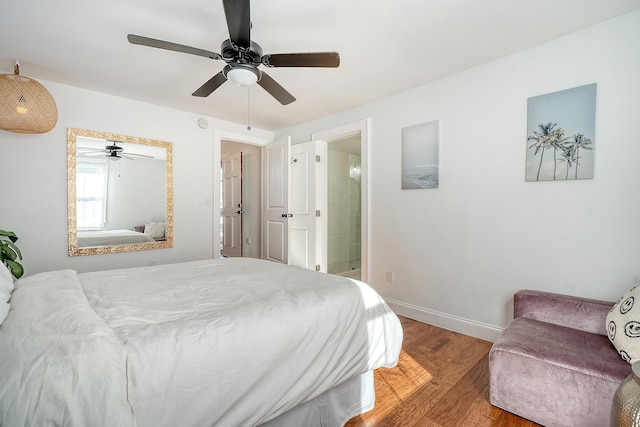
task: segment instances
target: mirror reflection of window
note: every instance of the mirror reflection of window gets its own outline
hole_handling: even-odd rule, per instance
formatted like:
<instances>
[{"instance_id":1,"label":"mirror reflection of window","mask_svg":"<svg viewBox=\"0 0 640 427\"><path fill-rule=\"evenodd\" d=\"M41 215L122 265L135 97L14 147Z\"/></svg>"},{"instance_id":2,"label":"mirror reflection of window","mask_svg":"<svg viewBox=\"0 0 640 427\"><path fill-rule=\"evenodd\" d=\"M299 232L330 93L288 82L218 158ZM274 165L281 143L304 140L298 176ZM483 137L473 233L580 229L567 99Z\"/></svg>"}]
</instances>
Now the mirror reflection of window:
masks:
<instances>
[{"instance_id":1,"label":"mirror reflection of window","mask_svg":"<svg viewBox=\"0 0 640 427\"><path fill-rule=\"evenodd\" d=\"M106 160L98 159L82 159L78 158L77 163L76 188L77 196L77 224L79 230L97 230L105 228L106 220L108 169L108 165Z\"/></svg>"}]
</instances>

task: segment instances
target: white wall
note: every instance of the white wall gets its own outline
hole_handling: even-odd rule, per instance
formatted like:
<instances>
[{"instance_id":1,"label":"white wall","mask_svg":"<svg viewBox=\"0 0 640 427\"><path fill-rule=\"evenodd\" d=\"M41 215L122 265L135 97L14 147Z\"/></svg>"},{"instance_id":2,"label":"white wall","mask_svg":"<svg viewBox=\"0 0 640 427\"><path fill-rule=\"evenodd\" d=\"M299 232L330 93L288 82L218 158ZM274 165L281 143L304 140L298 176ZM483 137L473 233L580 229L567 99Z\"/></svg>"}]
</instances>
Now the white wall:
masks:
<instances>
[{"instance_id":1,"label":"white wall","mask_svg":"<svg viewBox=\"0 0 640 427\"><path fill-rule=\"evenodd\" d=\"M333 116L277 132L276 138L291 134L294 143L309 140L312 134L368 117L372 119L369 150L370 240L369 281L402 314L491 340L512 317L512 294L521 287L615 300L640 276L640 199L638 195L640 147L640 10L450 77ZM595 149L595 178L591 180L525 183L525 175L527 98L595 82L598 86ZM400 191L401 128L433 120L440 120L440 189ZM394 272L394 284L384 284L386 271Z\"/></svg>"},{"instance_id":2,"label":"white wall","mask_svg":"<svg viewBox=\"0 0 640 427\"><path fill-rule=\"evenodd\" d=\"M166 222L166 165L164 160L138 158L134 160L123 158L117 161L108 161L107 207L106 229L124 229L131 230L136 226L143 226L149 222Z\"/></svg>"},{"instance_id":3,"label":"white wall","mask_svg":"<svg viewBox=\"0 0 640 427\"><path fill-rule=\"evenodd\" d=\"M52 94L58 106L59 118L56 127L48 133L39 135L26 135L0 131L0 181L3 195L0 207L0 228L16 232L19 237L18 244L24 256L23 264L27 274L56 269L67 268L84 271L146 265L152 261L168 263L215 257L214 219L219 220L217 181L220 175L213 166L220 163L220 145L213 133L272 139L272 133L255 129L247 133L243 125L238 125L207 117L209 125L205 130L197 126L198 115L125 99L45 81L40 81ZM69 257L67 250L67 198L66 131L68 127L79 128L167 141L173 143L174 223L174 248L116 254Z\"/></svg>"}]
</instances>

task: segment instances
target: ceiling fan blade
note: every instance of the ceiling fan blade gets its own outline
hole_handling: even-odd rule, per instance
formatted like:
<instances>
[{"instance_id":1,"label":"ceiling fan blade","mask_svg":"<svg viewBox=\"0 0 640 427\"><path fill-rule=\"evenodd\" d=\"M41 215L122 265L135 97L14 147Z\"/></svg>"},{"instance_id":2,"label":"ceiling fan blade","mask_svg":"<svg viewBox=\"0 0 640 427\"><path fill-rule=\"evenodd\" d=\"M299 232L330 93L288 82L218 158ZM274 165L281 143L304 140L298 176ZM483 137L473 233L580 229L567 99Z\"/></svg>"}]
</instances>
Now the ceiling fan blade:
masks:
<instances>
[{"instance_id":1,"label":"ceiling fan blade","mask_svg":"<svg viewBox=\"0 0 640 427\"><path fill-rule=\"evenodd\" d=\"M139 157L143 158L154 159L154 157L149 155L138 154L134 153L121 153L122 156L130 156Z\"/></svg>"},{"instance_id":2,"label":"ceiling fan blade","mask_svg":"<svg viewBox=\"0 0 640 427\"><path fill-rule=\"evenodd\" d=\"M268 67L326 67L335 68L340 65L340 57L338 52L317 52L315 53L299 53L277 54L271 54L263 55L262 60L262 64Z\"/></svg>"},{"instance_id":3,"label":"ceiling fan blade","mask_svg":"<svg viewBox=\"0 0 640 427\"><path fill-rule=\"evenodd\" d=\"M283 105L287 105L297 100L293 96L273 79L263 71L261 73L261 77L258 81L258 84L270 94Z\"/></svg>"},{"instance_id":4,"label":"ceiling fan blade","mask_svg":"<svg viewBox=\"0 0 640 427\"><path fill-rule=\"evenodd\" d=\"M250 8L250 0L222 0L231 42L238 47L248 49L251 43L250 36L251 27Z\"/></svg>"},{"instance_id":5,"label":"ceiling fan blade","mask_svg":"<svg viewBox=\"0 0 640 427\"><path fill-rule=\"evenodd\" d=\"M217 60L221 59L221 55L214 52L192 47L170 42L150 38L131 34L128 34L127 38L130 43L179 52L201 56Z\"/></svg>"},{"instance_id":6,"label":"ceiling fan blade","mask_svg":"<svg viewBox=\"0 0 640 427\"><path fill-rule=\"evenodd\" d=\"M152 156L139 154L131 153L121 153L114 155L111 156L116 157L125 158L129 160L136 160L136 157L141 158L154 159L154 157Z\"/></svg>"},{"instance_id":7,"label":"ceiling fan blade","mask_svg":"<svg viewBox=\"0 0 640 427\"><path fill-rule=\"evenodd\" d=\"M193 96L202 97L206 97L208 96L225 82L226 82L226 78L221 71L205 83L192 94Z\"/></svg>"}]
</instances>

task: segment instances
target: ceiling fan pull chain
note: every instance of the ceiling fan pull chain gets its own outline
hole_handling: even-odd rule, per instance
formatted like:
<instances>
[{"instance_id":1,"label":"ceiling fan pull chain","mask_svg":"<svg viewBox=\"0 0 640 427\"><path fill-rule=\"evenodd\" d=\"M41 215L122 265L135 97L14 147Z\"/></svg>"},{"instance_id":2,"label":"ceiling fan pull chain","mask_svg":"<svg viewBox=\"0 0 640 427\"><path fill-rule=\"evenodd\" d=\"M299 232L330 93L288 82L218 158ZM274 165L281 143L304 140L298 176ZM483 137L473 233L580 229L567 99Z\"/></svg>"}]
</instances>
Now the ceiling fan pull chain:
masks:
<instances>
[{"instance_id":1,"label":"ceiling fan pull chain","mask_svg":"<svg viewBox=\"0 0 640 427\"><path fill-rule=\"evenodd\" d=\"M251 131L250 120L250 88L248 85L247 90L247 130Z\"/></svg>"}]
</instances>

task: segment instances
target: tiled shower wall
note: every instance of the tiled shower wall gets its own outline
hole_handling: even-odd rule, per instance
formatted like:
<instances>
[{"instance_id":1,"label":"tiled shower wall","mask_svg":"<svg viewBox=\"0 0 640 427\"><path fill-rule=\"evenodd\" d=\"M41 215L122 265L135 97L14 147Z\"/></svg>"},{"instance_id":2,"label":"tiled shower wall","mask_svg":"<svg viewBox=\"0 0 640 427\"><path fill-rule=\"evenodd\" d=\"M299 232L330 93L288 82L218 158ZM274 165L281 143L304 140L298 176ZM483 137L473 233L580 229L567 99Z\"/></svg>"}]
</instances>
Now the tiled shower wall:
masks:
<instances>
[{"instance_id":1,"label":"tiled shower wall","mask_svg":"<svg viewBox=\"0 0 640 427\"><path fill-rule=\"evenodd\" d=\"M359 156L339 151L330 150L328 154L329 158L328 167L328 208L329 212L328 229L328 273L340 273L352 270L360 269L361 255L361 160Z\"/></svg>"}]
</instances>

